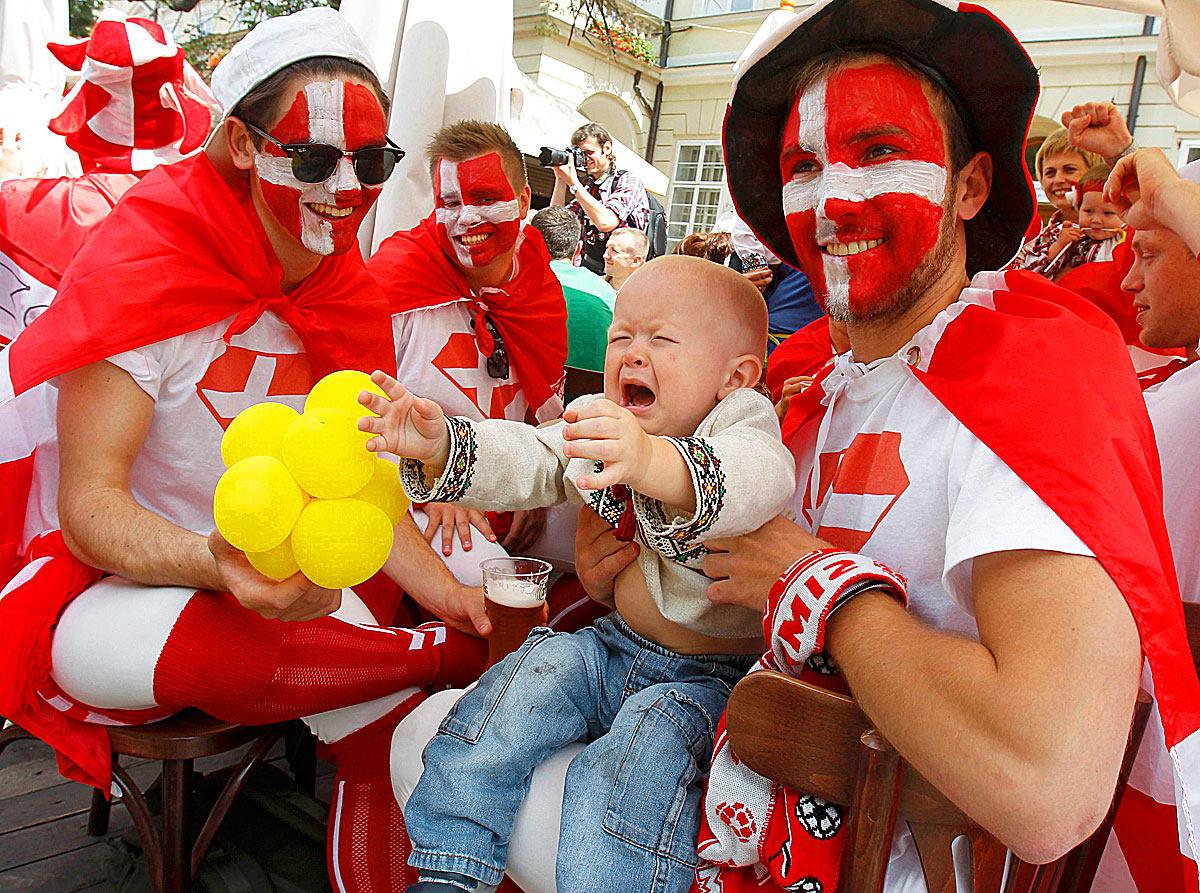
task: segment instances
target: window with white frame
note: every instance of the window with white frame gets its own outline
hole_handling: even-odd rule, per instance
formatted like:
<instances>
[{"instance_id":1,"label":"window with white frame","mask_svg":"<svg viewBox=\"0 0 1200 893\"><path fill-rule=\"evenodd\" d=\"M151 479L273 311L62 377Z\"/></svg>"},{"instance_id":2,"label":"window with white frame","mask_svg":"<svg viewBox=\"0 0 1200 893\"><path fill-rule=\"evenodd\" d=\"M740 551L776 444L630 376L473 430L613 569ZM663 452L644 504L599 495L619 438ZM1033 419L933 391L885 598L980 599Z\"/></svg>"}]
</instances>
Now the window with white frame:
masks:
<instances>
[{"instance_id":1,"label":"window with white frame","mask_svg":"<svg viewBox=\"0 0 1200 893\"><path fill-rule=\"evenodd\" d=\"M755 4L754 0L703 0L698 5L700 9L699 15L712 15L733 12L748 11L754 9Z\"/></svg>"},{"instance_id":2,"label":"window with white frame","mask_svg":"<svg viewBox=\"0 0 1200 893\"><path fill-rule=\"evenodd\" d=\"M1179 154L1177 166L1181 166L1188 163L1200 160L1200 140L1181 140L1179 150Z\"/></svg>"},{"instance_id":3,"label":"window with white frame","mask_svg":"<svg viewBox=\"0 0 1200 893\"><path fill-rule=\"evenodd\" d=\"M722 185L725 175L721 143L714 141L680 143L677 148L677 156L672 181L668 219L668 239L670 248L687 235L694 232L709 232L716 223Z\"/></svg>"}]
</instances>

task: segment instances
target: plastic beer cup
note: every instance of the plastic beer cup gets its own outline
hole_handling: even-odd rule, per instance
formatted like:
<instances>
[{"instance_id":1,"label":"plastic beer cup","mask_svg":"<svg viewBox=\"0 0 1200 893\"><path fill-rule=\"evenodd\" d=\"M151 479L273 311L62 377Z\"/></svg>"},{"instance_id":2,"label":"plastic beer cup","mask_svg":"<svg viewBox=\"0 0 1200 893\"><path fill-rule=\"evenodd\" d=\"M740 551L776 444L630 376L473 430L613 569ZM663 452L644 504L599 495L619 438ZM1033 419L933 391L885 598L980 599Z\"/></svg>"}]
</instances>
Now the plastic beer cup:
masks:
<instances>
[{"instance_id":1,"label":"plastic beer cup","mask_svg":"<svg viewBox=\"0 0 1200 893\"><path fill-rule=\"evenodd\" d=\"M548 617L546 603L547 580L552 567L548 562L531 558L511 557L484 560L480 565L483 572L485 596L485 608L493 628L489 638L489 666L498 662L520 646L533 628L546 625Z\"/></svg>"}]
</instances>

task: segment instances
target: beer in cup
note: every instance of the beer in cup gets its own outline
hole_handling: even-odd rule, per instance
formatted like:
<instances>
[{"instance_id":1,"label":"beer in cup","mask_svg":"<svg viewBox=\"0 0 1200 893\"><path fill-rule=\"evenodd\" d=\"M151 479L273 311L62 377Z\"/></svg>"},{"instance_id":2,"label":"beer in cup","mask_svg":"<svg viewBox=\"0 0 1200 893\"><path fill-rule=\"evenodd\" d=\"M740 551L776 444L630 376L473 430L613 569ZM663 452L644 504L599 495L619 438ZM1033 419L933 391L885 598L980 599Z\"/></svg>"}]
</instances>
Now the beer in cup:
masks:
<instances>
[{"instance_id":1,"label":"beer in cup","mask_svg":"<svg viewBox=\"0 0 1200 893\"><path fill-rule=\"evenodd\" d=\"M489 666L498 662L520 646L533 628L547 624L546 590L551 564L540 559L512 557L486 559L480 565L483 572L485 596L485 608L493 629L488 638L489 646Z\"/></svg>"}]
</instances>

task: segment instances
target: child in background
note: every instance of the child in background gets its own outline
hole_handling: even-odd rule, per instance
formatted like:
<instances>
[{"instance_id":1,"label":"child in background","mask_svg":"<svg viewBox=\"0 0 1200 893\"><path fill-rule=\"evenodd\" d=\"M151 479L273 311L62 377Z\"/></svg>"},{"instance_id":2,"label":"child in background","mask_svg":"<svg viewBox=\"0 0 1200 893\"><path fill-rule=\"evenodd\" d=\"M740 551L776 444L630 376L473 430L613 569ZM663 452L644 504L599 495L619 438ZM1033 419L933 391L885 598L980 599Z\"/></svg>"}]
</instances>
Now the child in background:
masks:
<instances>
[{"instance_id":1,"label":"child in background","mask_svg":"<svg viewBox=\"0 0 1200 893\"><path fill-rule=\"evenodd\" d=\"M1114 203L1105 201L1103 193L1105 183L1111 171L1107 165L1099 164L1088 170L1080 181L1074 185L1072 192L1073 203L1078 210L1078 223L1064 225L1044 257L1026 267L1030 271L1039 273L1058 281L1069 271L1086 263L1112 261L1114 248L1128 237L1128 232Z\"/></svg>"},{"instance_id":2,"label":"child in background","mask_svg":"<svg viewBox=\"0 0 1200 893\"><path fill-rule=\"evenodd\" d=\"M765 304L755 286L728 268L694 257L665 256L637 270L618 293L605 363L605 394L573 400L560 422L537 429L501 420L446 419L436 403L416 397L382 372L372 377L392 399L363 394L360 400L381 417L363 419L371 448L401 455L401 479L412 498L517 509L584 500L624 536L641 540L640 558L615 580L615 613L574 634L536 629L520 649L485 673L478 686L462 696L424 752L425 769L404 810L420 881L410 891L492 891L502 878L513 822L535 766L572 741L589 743L572 761L565 781L556 882L560 890L688 890L693 878L702 779L708 771L715 729L731 689L763 651L760 612L708 601L702 540L749 533L782 511L794 490L794 460L782 443L771 401L752 390L761 373L767 325ZM696 295L705 295L705 313L696 311Z\"/></svg>"},{"instance_id":3,"label":"child in background","mask_svg":"<svg viewBox=\"0 0 1200 893\"><path fill-rule=\"evenodd\" d=\"M1056 208L1038 235L1024 244L1012 262L1008 265L1008 269L1035 269L1035 265L1045 263L1047 253L1057 240L1065 227L1078 221L1078 210L1072 199L1073 186L1093 167L1102 163L1101 157L1071 145L1068 130L1061 128L1048 135L1039 148L1034 160L1040 184L1047 200Z\"/></svg>"}]
</instances>

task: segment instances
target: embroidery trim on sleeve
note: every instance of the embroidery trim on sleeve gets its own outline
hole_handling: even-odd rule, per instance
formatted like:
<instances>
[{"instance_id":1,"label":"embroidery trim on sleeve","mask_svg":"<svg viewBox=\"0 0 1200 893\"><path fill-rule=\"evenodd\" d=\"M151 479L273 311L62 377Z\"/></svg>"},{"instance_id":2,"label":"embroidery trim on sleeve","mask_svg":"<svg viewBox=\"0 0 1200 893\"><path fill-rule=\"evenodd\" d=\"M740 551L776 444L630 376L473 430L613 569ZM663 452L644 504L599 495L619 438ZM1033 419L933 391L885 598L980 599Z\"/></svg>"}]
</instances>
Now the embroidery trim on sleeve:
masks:
<instances>
[{"instance_id":1,"label":"embroidery trim on sleeve","mask_svg":"<svg viewBox=\"0 0 1200 893\"><path fill-rule=\"evenodd\" d=\"M725 476L719 459L709 442L702 438L692 437L668 437L678 449L688 468L696 494L696 510L688 522L668 521L663 503L635 494L635 501L642 524L643 533L649 546L664 557L681 564L690 564L702 558L707 551L701 544L704 534L714 526L724 506L726 493Z\"/></svg>"},{"instance_id":2,"label":"embroidery trim on sleeve","mask_svg":"<svg viewBox=\"0 0 1200 893\"><path fill-rule=\"evenodd\" d=\"M425 484L424 464L417 460L401 457L399 468L400 479L407 496L414 502L451 502L461 499L469 488L474 474L478 448L474 430L467 419L447 416L446 420L450 441L449 453L446 466L441 476L430 487Z\"/></svg>"}]
</instances>

